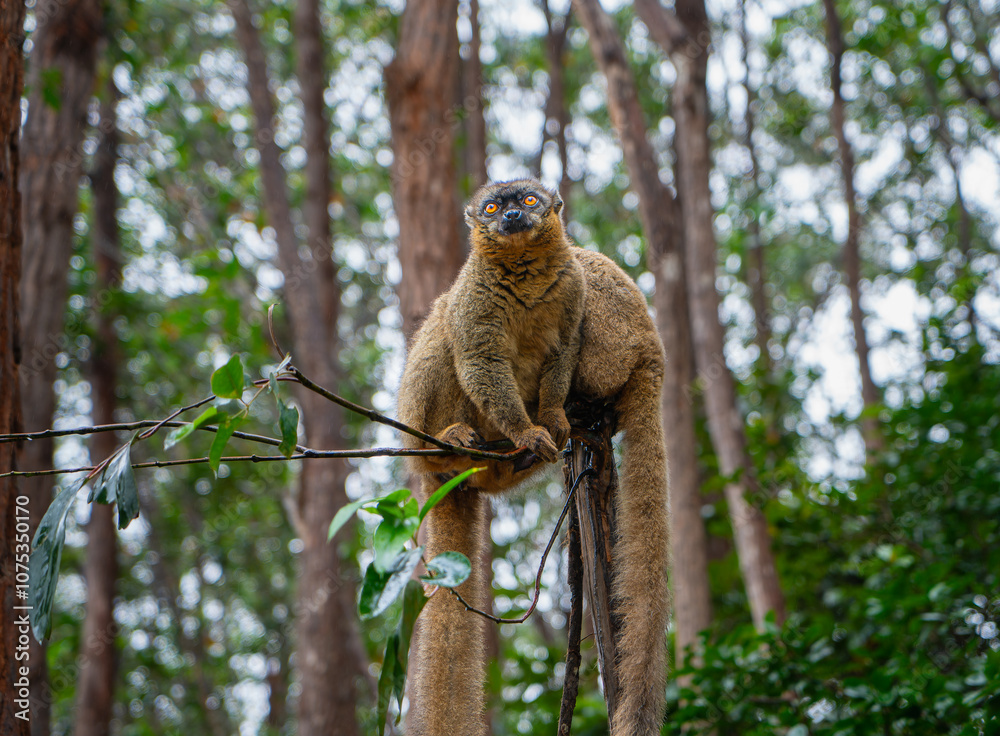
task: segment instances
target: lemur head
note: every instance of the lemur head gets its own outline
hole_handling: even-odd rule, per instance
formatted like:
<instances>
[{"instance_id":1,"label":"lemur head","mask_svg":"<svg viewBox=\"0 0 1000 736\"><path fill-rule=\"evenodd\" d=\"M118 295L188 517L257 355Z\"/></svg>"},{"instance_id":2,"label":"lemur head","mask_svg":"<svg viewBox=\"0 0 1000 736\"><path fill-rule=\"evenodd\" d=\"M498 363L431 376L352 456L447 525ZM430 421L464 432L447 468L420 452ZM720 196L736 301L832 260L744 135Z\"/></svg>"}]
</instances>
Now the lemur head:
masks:
<instances>
[{"instance_id":1,"label":"lemur head","mask_svg":"<svg viewBox=\"0 0 1000 736\"><path fill-rule=\"evenodd\" d=\"M520 179L511 182L493 183L483 186L474 194L465 211L465 219L471 230L472 243L474 247L499 253L513 247L548 246L563 242L564 236L560 213L563 203L557 192L548 189L535 179Z\"/></svg>"}]
</instances>

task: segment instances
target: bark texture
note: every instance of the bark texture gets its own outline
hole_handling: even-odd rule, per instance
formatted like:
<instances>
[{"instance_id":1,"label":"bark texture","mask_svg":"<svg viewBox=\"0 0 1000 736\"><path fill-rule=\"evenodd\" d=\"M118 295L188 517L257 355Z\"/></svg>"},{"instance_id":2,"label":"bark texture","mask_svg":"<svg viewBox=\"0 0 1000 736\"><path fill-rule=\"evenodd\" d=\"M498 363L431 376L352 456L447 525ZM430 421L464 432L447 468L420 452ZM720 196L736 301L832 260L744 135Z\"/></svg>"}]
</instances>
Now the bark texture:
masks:
<instances>
[{"instance_id":1,"label":"bark texture","mask_svg":"<svg viewBox=\"0 0 1000 736\"><path fill-rule=\"evenodd\" d=\"M74 236L73 221L78 206L78 188L82 163L81 144L87 122L86 113L93 91L97 49L101 36L102 6L99 0L40 0L35 9L36 21L27 81L30 91L28 111L23 130L20 181L24 243L20 317L22 346L21 390L24 426L29 432L52 426L55 401L53 386L56 374L55 356L62 350L68 271ZM44 647L34 643L31 653L32 707L32 736L48 735L51 703ZM24 478L21 489L31 500L32 533L51 500L51 478ZM24 470L53 467L53 441L46 439L26 443L18 462ZM55 107L46 100L55 98L60 101Z\"/></svg>"},{"instance_id":2,"label":"bark texture","mask_svg":"<svg viewBox=\"0 0 1000 736\"><path fill-rule=\"evenodd\" d=\"M777 575L768 527L760 507L765 500L747 451L742 416L737 405L734 379L725 362L723 328L719 320L719 297L715 287L716 271L716 245L713 227L714 214L709 183L711 156L708 129L710 120L706 76L710 30L703 0L677 0L675 18L667 19L667 11L653 0L638 0L637 9L650 26L668 27L672 32L670 43L663 45L678 72L672 105L676 124L677 177L683 213L684 248L693 346L700 387L703 391L710 433L722 475L740 477L726 485L725 492L741 569L754 623L762 628L767 613L773 611L779 624L785 618L785 604Z\"/></svg>"},{"instance_id":3,"label":"bark texture","mask_svg":"<svg viewBox=\"0 0 1000 736\"><path fill-rule=\"evenodd\" d=\"M663 409L669 459L673 601L678 656L711 621L711 608L708 584L706 534L700 511L702 503L699 491L693 411L690 400L691 352L682 244L679 239L679 213L673 195L660 180L656 155L649 141L632 72L627 62L622 43L612 22L596 0L575 0L574 7L581 24L588 30L592 52L606 78L611 119L620 137L632 187L639 197L639 212L646 238L649 265L656 278L657 323L667 356L664 378Z\"/></svg>"},{"instance_id":4,"label":"bark texture","mask_svg":"<svg viewBox=\"0 0 1000 736\"><path fill-rule=\"evenodd\" d=\"M301 257L280 151L274 139L275 104L270 92L264 52L246 0L230 0L229 6L236 21L236 38L244 53L248 71L248 88L256 124L264 209L276 235L279 265L284 275L284 300L291 326L293 362L316 383L335 390L339 377L334 358L338 296L336 281L327 281L331 272L320 265L331 258L327 206L330 190L329 143L321 94L326 84L318 3L310 1L296 11L296 32L304 35L299 71L304 103L307 164L307 190L303 213L309 230L306 255ZM298 701L298 733L357 735L356 707L359 701L359 684L366 672L355 623L353 585L342 569L334 546L326 542L326 531L336 510L348 502L344 488L347 467L340 461L307 464L303 467L298 498L298 529L303 541L297 592L296 661L302 688ZM329 449L342 449L343 410L313 393L302 391L298 395L309 444Z\"/></svg>"},{"instance_id":5,"label":"bark texture","mask_svg":"<svg viewBox=\"0 0 1000 736\"><path fill-rule=\"evenodd\" d=\"M833 0L823 0L826 17L828 50L831 56L831 89L833 96L830 114L832 131L837 140L843 181L845 201L848 212L848 229L843 252L844 274L850 295L852 328L860 372L862 397L864 408L868 409L880 402L880 393L872 378L869 357L869 346L864 326L864 313L862 309L860 284L861 274L860 237L863 225L858 207L854 178L855 164L853 150L846 136L845 121L845 107L842 92L842 79L841 72L844 46L841 22ZM868 453L876 452L882 445L881 436L877 420L874 416L864 416L861 425Z\"/></svg>"},{"instance_id":6,"label":"bark texture","mask_svg":"<svg viewBox=\"0 0 1000 736\"><path fill-rule=\"evenodd\" d=\"M23 83L23 30L25 6L23 1L0 3L0 387L0 434L21 431L18 372L20 360L18 326L19 284L22 242L20 200L18 188L20 105ZM14 607L24 603L17 600L16 564L27 560L29 537L25 528L18 532L18 523L27 520L26 509L17 505L18 488L13 478L0 478L0 563L0 604L4 613L0 629L0 733L16 736L26 736L30 731L28 721L16 717L19 707L15 701L22 662L16 660L16 647L22 630L15 624ZM0 446L0 474L15 469L15 445L3 442Z\"/></svg>"},{"instance_id":7,"label":"bark texture","mask_svg":"<svg viewBox=\"0 0 1000 736\"><path fill-rule=\"evenodd\" d=\"M87 597L80 655L73 736L107 736L110 727L117 662L115 645L116 627L113 615L116 581L118 573L115 514L114 506L96 503L90 505L90 519L87 525L88 542L85 569ZM96 426L114 422L120 353L113 323L116 313L107 307L112 293L119 288L121 279L121 257L117 213L119 196L114 177L118 142L116 114L117 90L109 84L109 93L101 107L98 145L91 174L93 201L92 243L97 275L95 285L96 337L90 371L93 400L93 420ZM93 434L91 445L92 459L96 462L108 457L116 451L117 439L113 432Z\"/></svg>"},{"instance_id":8,"label":"bark texture","mask_svg":"<svg viewBox=\"0 0 1000 736\"><path fill-rule=\"evenodd\" d=\"M487 133L484 113L482 89L482 64L480 59L481 37L479 22L479 0L469 0L469 17L471 25L471 37L469 43L468 56L462 63L462 97L460 101L465 111L464 124L465 134L464 173L468 180L462 189L468 196L487 182Z\"/></svg>"},{"instance_id":9,"label":"bark texture","mask_svg":"<svg viewBox=\"0 0 1000 736\"><path fill-rule=\"evenodd\" d=\"M452 283L465 258L455 214L459 210L454 162L454 127L459 118L457 110L451 108L458 71L457 0L425 0L418 3L407 3L400 22L399 41L394 61L385 69L386 95L389 109L394 158L392 169L393 200L400 231L398 252L405 287L399 294L404 332L409 338L425 317L432 301Z\"/></svg>"}]
</instances>

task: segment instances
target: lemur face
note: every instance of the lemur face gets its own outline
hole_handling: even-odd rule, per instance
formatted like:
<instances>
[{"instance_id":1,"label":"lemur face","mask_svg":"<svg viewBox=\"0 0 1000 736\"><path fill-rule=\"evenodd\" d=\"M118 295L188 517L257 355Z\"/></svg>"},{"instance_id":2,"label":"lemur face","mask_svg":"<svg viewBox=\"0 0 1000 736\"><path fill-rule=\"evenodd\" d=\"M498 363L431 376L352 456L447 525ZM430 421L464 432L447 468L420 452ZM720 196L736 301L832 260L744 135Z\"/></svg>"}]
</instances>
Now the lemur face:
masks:
<instances>
[{"instance_id":1,"label":"lemur face","mask_svg":"<svg viewBox=\"0 0 1000 736\"><path fill-rule=\"evenodd\" d=\"M557 215L563 203L556 193L550 191L533 179L523 179L510 182L485 185L474 195L465 211L466 220L471 228L502 236L511 236L531 230L542 224L546 218L553 214Z\"/></svg>"}]
</instances>

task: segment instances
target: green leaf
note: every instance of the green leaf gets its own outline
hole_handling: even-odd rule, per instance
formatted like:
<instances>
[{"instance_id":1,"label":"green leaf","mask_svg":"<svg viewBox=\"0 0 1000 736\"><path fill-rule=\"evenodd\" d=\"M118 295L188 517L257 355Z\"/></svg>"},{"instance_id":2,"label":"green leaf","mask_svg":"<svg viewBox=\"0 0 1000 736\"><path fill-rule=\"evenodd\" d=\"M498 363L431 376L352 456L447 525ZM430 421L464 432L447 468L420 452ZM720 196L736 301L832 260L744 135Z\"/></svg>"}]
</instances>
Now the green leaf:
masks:
<instances>
[{"instance_id":1,"label":"green leaf","mask_svg":"<svg viewBox=\"0 0 1000 736\"><path fill-rule=\"evenodd\" d=\"M291 457L295 450L297 443L297 434L299 415L297 408L288 406L285 402L279 399L278 401L279 415L279 426L282 440L278 450L286 457Z\"/></svg>"},{"instance_id":2,"label":"green leaf","mask_svg":"<svg viewBox=\"0 0 1000 736\"><path fill-rule=\"evenodd\" d=\"M461 483L475 473L485 468L470 468L470 469L451 479L444 484L428 498L420 512L419 519L422 521L430 510L436 505L450 492Z\"/></svg>"},{"instance_id":3,"label":"green leaf","mask_svg":"<svg viewBox=\"0 0 1000 736\"><path fill-rule=\"evenodd\" d=\"M451 551L445 551L427 562L426 568L430 575L419 578L424 582L442 587L452 588L458 586L466 580L471 572L471 564L468 558L462 553Z\"/></svg>"},{"instance_id":4,"label":"green leaf","mask_svg":"<svg viewBox=\"0 0 1000 736\"><path fill-rule=\"evenodd\" d=\"M390 516L384 518L375 531L373 538L373 545L375 553L374 565L381 571L387 571L392 565L395 559L418 528L420 522L416 519L405 519L401 520Z\"/></svg>"},{"instance_id":5,"label":"green leaf","mask_svg":"<svg viewBox=\"0 0 1000 736\"><path fill-rule=\"evenodd\" d=\"M242 422L242 419L237 417L227 417L225 420L221 421L209 452L209 463L213 470L217 475L225 447L234 432Z\"/></svg>"},{"instance_id":6,"label":"green leaf","mask_svg":"<svg viewBox=\"0 0 1000 736\"><path fill-rule=\"evenodd\" d=\"M87 502L97 502L105 504L116 504L118 513L118 528L122 529L128 526L131 521L138 516L139 510L138 493L131 465L130 450L135 437L131 441L119 449L109 460L93 480Z\"/></svg>"},{"instance_id":7,"label":"green leaf","mask_svg":"<svg viewBox=\"0 0 1000 736\"><path fill-rule=\"evenodd\" d=\"M400 517L400 504L411 495L409 489L399 489L390 493L383 497L376 499L377 503L375 511L384 517L388 515Z\"/></svg>"},{"instance_id":8,"label":"green leaf","mask_svg":"<svg viewBox=\"0 0 1000 736\"><path fill-rule=\"evenodd\" d=\"M49 636L51 629L51 611L57 582L62 551L65 539L66 519L76 497L88 479L84 478L76 484L62 490L53 501L41 519L33 541L33 549L29 562L29 596L28 603L31 607L30 620L36 639L42 641Z\"/></svg>"},{"instance_id":9,"label":"green leaf","mask_svg":"<svg viewBox=\"0 0 1000 736\"><path fill-rule=\"evenodd\" d=\"M389 707L395 684L400 668L400 664L398 660L399 638L399 632L395 632L388 638L380 676L378 684L376 720L378 736L383 736ZM405 679L405 670L402 675Z\"/></svg>"},{"instance_id":10,"label":"green leaf","mask_svg":"<svg viewBox=\"0 0 1000 736\"><path fill-rule=\"evenodd\" d=\"M428 599L421 584L412 579L407 582L403 596L403 607L399 630L399 648L398 659L401 669L402 679L396 683L394 690L397 700L401 703L404 693L409 650L414 626L417 619Z\"/></svg>"},{"instance_id":11,"label":"green leaf","mask_svg":"<svg viewBox=\"0 0 1000 736\"><path fill-rule=\"evenodd\" d=\"M330 524L328 534L328 540L329 542L345 523L366 503L371 503L371 499L363 499L348 504L338 510Z\"/></svg>"},{"instance_id":12,"label":"green leaf","mask_svg":"<svg viewBox=\"0 0 1000 736\"><path fill-rule=\"evenodd\" d=\"M207 409L192 422L176 428L169 433L164 442L164 449L167 450L192 433L196 430L202 427L219 422L224 415L217 406L212 406Z\"/></svg>"},{"instance_id":13,"label":"green leaf","mask_svg":"<svg viewBox=\"0 0 1000 736\"><path fill-rule=\"evenodd\" d=\"M235 353L225 365L214 371L211 377L211 388L213 393L220 398L239 399L242 395L244 385L244 371L240 355Z\"/></svg>"},{"instance_id":14,"label":"green leaf","mask_svg":"<svg viewBox=\"0 0 1000 736\"><path fill-rule=\"evenodd\" d=\"M407 582L419 563L423 552L423 547L401 552L386 572L379 572L374 564L370 565L366 571L359 597L358 611L362 619L366 620L381 614L398 598L405 588Z\"/></svg>"}]
</instances>

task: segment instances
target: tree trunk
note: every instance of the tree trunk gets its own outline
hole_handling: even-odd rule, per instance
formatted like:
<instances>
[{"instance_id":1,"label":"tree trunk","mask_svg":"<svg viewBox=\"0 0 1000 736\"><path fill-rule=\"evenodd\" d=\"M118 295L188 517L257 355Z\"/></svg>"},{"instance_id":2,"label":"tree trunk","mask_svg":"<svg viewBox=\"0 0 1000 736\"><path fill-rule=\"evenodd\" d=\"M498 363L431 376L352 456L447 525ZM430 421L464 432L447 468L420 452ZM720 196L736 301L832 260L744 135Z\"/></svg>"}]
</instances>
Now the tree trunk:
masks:
<instances>
[{"instance_id":1,"label":"tree trunk","mask_svg":"<svg viewBox=\"0 0 1000 736\"><path fill-rule=\"evenodd\" d=\"M703 0L678 0L676 18L684 32L683 40L665 47L678 73L672 103L676 124L677 179L682 198L684 241L693 346L699 381L704 394L709 429L722 475L738 478L727 483L725 491L741 569L754 622L761 629L768 612L773 612L779 624L785 619L785 603L777 576L767 524L760 507L765 501L746 448L743 420L736 403L735 381L725 362L723 329L719 319L719 298L716 288L716 252L710 186L711 157L708 130L710 120L706 82L706 73L710 30ZM652 0L642 0L636 5L643 18L657 14L665 17L668 12ZM756 503L747 503L748 494Z\"/></svg>"},{"instance_id":2,"label":"tree trunk","mask_svg":"<svg viewBox=\"0 0 1000 736\"><path fill-rule=\"evenodd\" d=\"M87 587L86 614L84 622L79 667L74 724L74 736L107 736L110 727L117 660L115 645L116 627L113 615L116 580L118 573L114 506L95 503L90 506L91 515L87 527L88 538L85 576ZM117 90L110 82L107 99L102 102L99 128L100 136L91 177L93 196L92 241L97 274L95 294L109 294L121 285L121 257L117 213L119 197L114 177L117 155L118 136L116 125ZM95 298L96 333L90 377L93 399L93 420L95 425L113 424L116 403L117 371L120 360L117 337L113 325L116 314ZM114 432L93 434L91 449L93 462L98 462L113 455L117 442Z\"/></svg>"},{"instance_id":3,"label":"tree trunk","mask_svg":"<svg viewBox=\"0 0 1000 736\"><path fill-rule=\"evenodd\" d=\"M759 222L760 213L754 208L749 213L747 228L748 241L746 271L750 288L755 320L755 342L760 352L759 364L764 375L770 378L772 370L769 346L771 335L768 302L766 291L766 269ZM740 0L740 31L744 72L744 86L747 98L744 120L744 141L750 160L750 181L752 202L759 203L761 196L759 181L759 165L753 138L755 123L753 106L756 99L756 92L750 82L749 57L749 34L746 23L746 0Z\"/></svg>"},{"instance_id":4,"label":"tree trunk","mask_svg":"<svg viewBox=\"0 0 1000 736\"><path fill-rule=\"evenodd\" d=\"M863 405L866 410L880 402L880 393L871 376L868 342L864 327L864 314L862 310L860 283L861 276L860 239L862 224L857 205L857 197L854 180L854 154L846 135L845 124L845 108L842 93L841 71L844 48L840 19L837 13L834 0L823 0L826 18L828 49L831 56L831 90L833 94L831 109L831 127L838 144L846 205L848 212L848 230L844 246L844 272L851 300L851 319L860 372ZM866 446L869 454L880 450L882 443L877 417L864 416L861 423Z\"/></svg>"},{"instance_id":5,"label":"tree trunk","mask_svg":"<svg viewBox=\"0 0 1000 736\"><path fill-rule=\"evenodd\" d=\"M298 701L299 734L358 734L356 710L359 699L359 681L365 678L365 664L357 639L353 585L341 570L335 547L327 543L326 531L335 512L347 502L344 484L347 469L342 461L304 464L298 498L299 532L304 541L297 591L297 631L296 658L302 689ZM275 106L269 90L265 55L246 0L230 0L229 5L236 22L236 37L245 55L248 72L248 89L256 121L264 209L276 234L279 264L284 276L284 296L292 333L292 353L295 364L316 383L335 390L339 379L335 361L336 309L340 301L325 298L337 283L325 283L318 263L330 258L328 222L323 218L329 198L329 164L309 163L304 213L309 227L309 259L300 258L284 171L273 133ZM318 79L300 79L305 99L307 159L328 158L329 147L321 95L325 84L318 4L313 2L297 11L297 31L308 35L299 74ZM328 449L342 449L342 410L312 392L298 392L308 443ZM318 95L312 84L321 84Z\"/></svg>"},{"instance_id":6,"label":"tree trunk","mask_svg":"<svg viewBox=\"0 0 1000 736\"><path fill-rule=\"evenodd\" d=\"M471 28L471 38L469 44L469 54L462 64L462 87L463 93L461 103L465 112L464 123L466 139L464 162L465 174L468 178L467 186L462 187L466 195L470 195L488 181L487 166L487 135L482 96L482 64L480 59L481 37L479 22L479 0L469 0L469 9Z\"/></svg>"},{"instance_id":7,"label":"tree trunk","mask_svg":"<svg viewBox=\"0 0 1000 736\"><path fill-rule=\"evenodd\" d=\"M23 83L23 58L22 53L25 6L23 1L0 3L0 387L0 434L21 431L18 372L20 359L18 328L19 283L22 239L21 227L20 198L18 189L20 106ZM17 659L17 647L22 634L30 638L26 623L18 624L28 612L15 609L25 601L18 599L17 564L27 564L30 539L25 522L29 521L27 505L18 504L24 497L18 495L17 485L12 477L0 478L0 576L0 604L4 613L0 627L0 733L16 736L26 736L31 731L28 720L16 717L18 712L28 710L16 702L20 697L18 681L27 682L27 672L20 669L25 663ZM3 442L0 446L0 474L16 468L15 444Z\"/></svg>"},{"instance_id":8,"label":"tree trunk","mask_svg":"<svg viewBox=\"0 0 1000 736\"><path fill-rule=\"evenodd\" d=\"M632 72L626 61L624 49L611 20L595 0L576 0L573 7L590 37L591 50L607 80L610 114L621 141L632 187L639 196L639 211L647 241L647 259L657 280L656 293L657 321L667 356L664 379L663 409L669 458L673 600L678 658L682 657L685 647L696 642L697 633L708 627L712 616L708 583L706 535L701 510L693 413L690 398L691 347L682 248L675 235L678 231L678 211L673 196L659 178L656 155L648 139Z\"/></svg>"},{"instance_id":9,"label":"tree trunk","mask_svg":"<svg viewBox=\"0 0 1000 736\"><path fill-rule=\"evenodd\" d=\"M87 109L92 95L98 43L101 37L102 5L98 0L40 0L35 9L36 22L27 83L31 93L23 133L20 182L24 244L20 318L22 345L21 389L24 426L29 431L51 427L55 404L53 385L56 375L55 356L62 350L64 315L67 298L67 277L74 236L73 219L76 213L82 159L81 144L86 124ZM32 707L32 736L45 736L49 733L50 695L44 646L33 642L31 653ZM25 478L21 489L30 499L32 534L50 502L52 483L50 477ZM26 470L53 467L53 441L46 439L25 443L18 464ZM46 101L54 95L60 102L54 106Z\"/></svg>"},{"instance_id":10,"label":"tree trunk","mask_svg":"<svg viewBox=\"0 0 1000 736\"><path fill-rule=\"evenodd\" d=\"M308 245L318 266L323 325L327 332L327 346L333 348L338 338L337 327L340 305L340 289L332 256L330 219L328 208L332 196L329 128L325 109L324 94L328 80L326 75L319 0L299 0L295 7L296 70L303 107L303 146L307 154L304 168L306 193L302 206L303 219L308 229ZM333 361L335 357L331 352L327 359Z\"/></svg>"},{"instance_id":11,"label":"tree trunk","mask_svg":"<svg viewBox=\"0 0 1000 736\"><path fill-rule=\"evenodd\" d=\"M560 195L564 202L563 217L566 222L570 220L569 198L571 182L568 172L568 158L566 130L569 124L569 114L565 96L565 47L571 20L570 10L557 23L547 0L543 0L542 7L545 16L548 39L546 44L547 68L549 79L549 94L546 106L543 128L542 143L535 168L540 176L541 162L546 141L555 140L560 163L560 179L558 187Z\"/></svg>"},{"instance_id":12,"label":"tree trunk","mask_svg":"<svg viewBox=\"0 0 1000 736\"><path fill-rule=\"evenodd\" d=\"M464 255L456 219L450 215L459 210L455 177L453 127L457 119L456 111L450 108L457 73L457 0L425 0L407 3L400 22L399 41L395 58L385 71L386 95L389 109L394 157L392 169L393 199L400 232L398 253L405 286L399 293L404 333L409 338L425 317L432 301L450 285L462 264Z\"/></svg>"}]
</instances>

